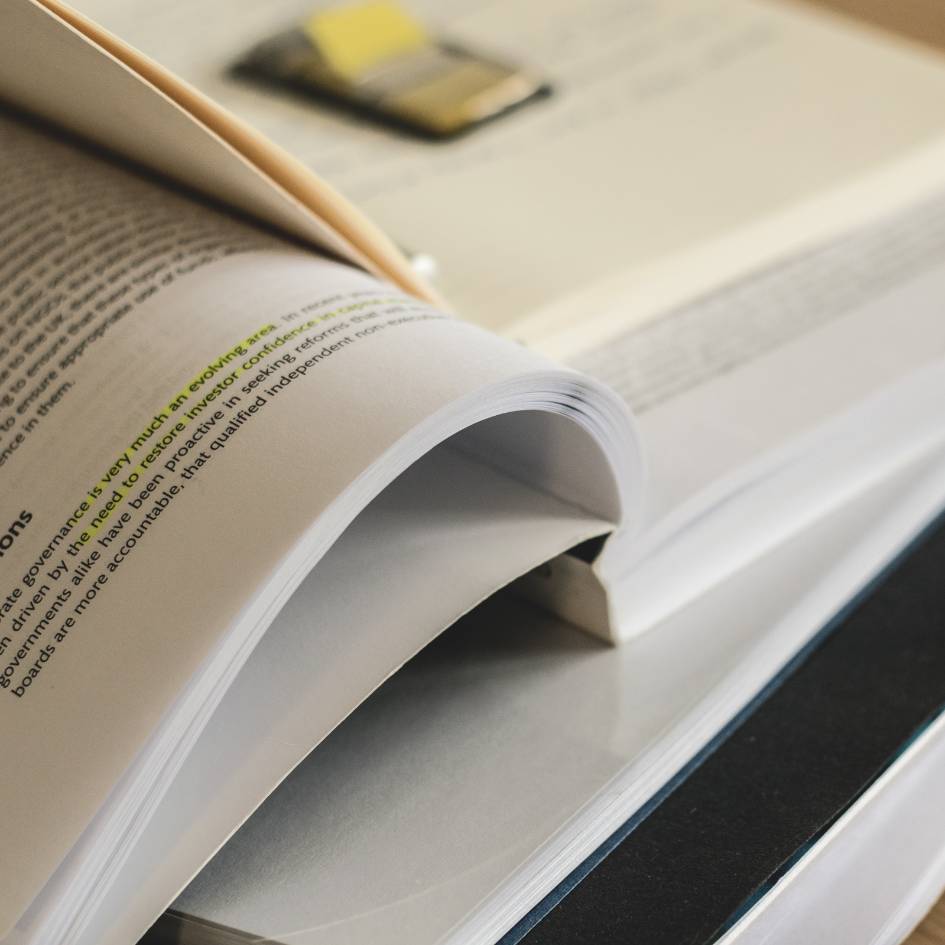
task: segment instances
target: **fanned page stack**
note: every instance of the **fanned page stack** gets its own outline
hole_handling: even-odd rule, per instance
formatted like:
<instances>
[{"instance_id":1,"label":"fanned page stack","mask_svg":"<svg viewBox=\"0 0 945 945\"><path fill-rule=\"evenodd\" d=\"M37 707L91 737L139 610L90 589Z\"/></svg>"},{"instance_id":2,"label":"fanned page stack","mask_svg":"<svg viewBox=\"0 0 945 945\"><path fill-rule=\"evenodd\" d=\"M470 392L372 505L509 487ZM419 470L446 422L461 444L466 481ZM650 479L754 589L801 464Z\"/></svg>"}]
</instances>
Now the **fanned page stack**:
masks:
<instances>
[{"instance_id":1,"label":"fanned page stack","mask_svg":"<svg viewBox=\"0 0 945 945\"><path fill-rule=\"evenodd\" d=\"M931 56L791 7L731 2L727 24L760 50L736 67L786 74L798 48L821 95L813 114L772 112L760 135L808 141L838 122L848 124L848 154L799 162L777 191L745 172L753 143L734 133L731 154L688 153L698 185L665 204L657 186L635 214L618 188L623 175L655 175L661 160L627 136L648 134L645 116L606 129L615 163L568 192L536 164L530 187L545 187L533 218L483 232L527 162L512 155L447 204L427 199L412 220L407 190L367 200L383 219L395 208L409 239L429 237L431 206L444 207L437 226L477 239L444 238L443 257L457 275L453 314L383 233L303 165L186 83L57 0L5 0L0 7L0 860L0 941L5 945L129 945L137 940L279 783L390 676L460 617L505 586L499 611L531 615L598 656L554 677L563 685L523 689L552 728L567 705L585 722L581 776L561 760L530 772L547 793L514 857L486 830L478 838L476 869L423 916L290 941L489 941L504 933L682 764L941 503L945 353L945 67ZM875 496L905 497L880 537L798 618L786 620L787 590L750 626L714 637L678 620L767 560L814 527ZM261 935L264 915L326 929L338 916L292 917L276 902L254 916L227 912L224 867L204 875L179 904L193 913ZM350 892L359 884L355 861L336 864L315 837L320 873ZM706 181L730 163L745 192L698 203ZM434 792L410 766L396 790L438 803ZM686 245L672 246L661 226L674 213L690 221ZM622 680L619 693L582 715L582 698L606 691L600 677ZM306 765L324 776L341 762L315 752ZM318 831L287 801L299 838ZM570 176L567 140L552 165ZM486 820L490 797L470 791ZM808 573L824 575L841 548ZM650 721L630 732L628 711Z\"/></svg>"}]
</instances>

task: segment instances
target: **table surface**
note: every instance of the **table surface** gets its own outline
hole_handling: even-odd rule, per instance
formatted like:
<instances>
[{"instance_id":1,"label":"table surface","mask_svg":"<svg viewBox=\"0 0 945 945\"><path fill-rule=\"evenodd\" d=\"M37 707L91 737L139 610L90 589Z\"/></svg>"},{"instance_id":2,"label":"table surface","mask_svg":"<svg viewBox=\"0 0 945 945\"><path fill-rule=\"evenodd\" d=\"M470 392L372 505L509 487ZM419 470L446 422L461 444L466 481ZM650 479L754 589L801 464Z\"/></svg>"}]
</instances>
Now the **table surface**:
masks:
<instances>
[{"instance_id":1,"label":"table surface","mask_svg":"<svg viewBox=\"0 0 945 945\"><path fill-rule=\"evenodd\" d=\"M939 0L803 0L813 5L851 15L880 27L945 51L945 5Z\"/></svg>"},{"instance_id":2,"label":"table surface","mask_svg":"<svg viewBox=\"0 0 945 945\"><path fill-rule=\"evenodd\" d=\"M931 912L908 938L905 945L943 945L945 941L945 896L936 905Z\"/></svg>"}]
</instances>

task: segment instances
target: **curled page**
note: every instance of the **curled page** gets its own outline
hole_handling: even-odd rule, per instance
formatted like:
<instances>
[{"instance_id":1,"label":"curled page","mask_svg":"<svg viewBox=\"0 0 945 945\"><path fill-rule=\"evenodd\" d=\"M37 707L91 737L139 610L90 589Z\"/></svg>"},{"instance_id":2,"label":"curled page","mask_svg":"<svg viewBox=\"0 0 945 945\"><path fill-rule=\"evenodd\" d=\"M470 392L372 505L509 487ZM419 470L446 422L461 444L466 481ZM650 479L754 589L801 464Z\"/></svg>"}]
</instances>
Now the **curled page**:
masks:
<instances>
[{"instance_id":1,"label":"curled page","mask_svg":"<svg viewBox=\"0 0 945 945\"><path fill-rule=\"evenodd\" d=\"M358 620L333 619L326 640L347 656L349 671L318 676L320 730L328 730L424 642L494 589L573 545L629 527L641 492L641 464L633 426L621 401L600 384L445 314L352 266L330 260L50 132L47 127L11 114L0 116L0 178L2 185L0 316L0 737L5 755L17 759L0 780L0 825L6 849L24 851L0 862L0 928L4 943L69 943L87 924L230 684L292 593L371 502L422 458L445 447L481 472L465 479L453 464L428 468L433 483L413 492L445 509L429 521L440 562L493 521L509 531L479 581L443 577L430 589L424 566L405 576L418 595L435 593L440 606L407 636L392 628L383 650L369 649ZM397 523L414 517L405 498L363 544L362 561L383 547L398 555ZM381 592L367 570L351 574L341 603Z\"/></svg>"}]
</instances>

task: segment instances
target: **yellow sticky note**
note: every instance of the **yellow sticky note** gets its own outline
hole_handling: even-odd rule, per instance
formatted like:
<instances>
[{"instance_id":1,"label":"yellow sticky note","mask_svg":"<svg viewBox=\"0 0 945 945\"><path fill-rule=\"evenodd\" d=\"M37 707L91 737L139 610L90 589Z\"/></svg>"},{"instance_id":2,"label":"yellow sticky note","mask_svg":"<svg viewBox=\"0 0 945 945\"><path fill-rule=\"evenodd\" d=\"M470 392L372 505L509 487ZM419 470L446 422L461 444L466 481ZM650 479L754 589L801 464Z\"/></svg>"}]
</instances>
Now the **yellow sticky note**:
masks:
<instances>
[{"instance_id":1,"label":"yellow sticky note","mask_svg":"<svg viewBox=\"0 0 945 945\"><path fill-rule=\"evenodd\" d=\"M393 0L371 0L371 2L355 3L321 11L312 15L304 25L304 29L323 57L331 70L350 80L355 80L366 71L391 58L409 54L429 44L429 39L423 25Z\"/></svg>"}]
</instances>

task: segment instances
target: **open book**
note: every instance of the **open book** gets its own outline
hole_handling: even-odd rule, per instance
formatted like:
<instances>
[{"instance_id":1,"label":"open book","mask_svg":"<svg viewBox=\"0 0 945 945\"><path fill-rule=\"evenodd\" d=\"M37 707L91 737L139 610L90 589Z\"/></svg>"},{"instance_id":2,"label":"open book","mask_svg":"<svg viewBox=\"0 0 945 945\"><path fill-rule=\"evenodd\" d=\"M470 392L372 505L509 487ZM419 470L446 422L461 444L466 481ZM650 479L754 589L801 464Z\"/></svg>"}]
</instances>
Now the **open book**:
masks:
<instances>
[{"instance_id":1,"label":"open book","mask_svg":"<svg viewBox=\"0 0 945 945\"><path fill-rule=\"evenodd\" d=\"M657 263L634 286L651 302L620 322L617 286L606 313L585 322L574 306L508 315L505 292L455 315L412 270L391 241L304 166L154 62L55 0L9 0L0 10L0 497L0 832L0 942L9 943L132 943L292 768L409 658L497 589L613 644L638 636L819 519L931 456L944 439L945 329L938 301L945 286L943 66L928 57L786 11L765 14L797 41L812 42L823 62L843 61L850 87L865 75L898 91L870 108L870 121L901 120L900 149L867 152L851 180L835 172L783 213L678 256L689 298L662 290ZM720 723L776 664L767 662L716 706ZM710 733L691 728L675 747L684 758ZM852 90L841 83L832 102L843 118ZM516 901L522 910L544 891L536 887ZM497 268L504 254L500 230L493 243Z\"/></svg>"}]
</instances>

